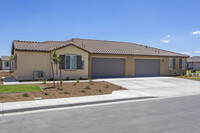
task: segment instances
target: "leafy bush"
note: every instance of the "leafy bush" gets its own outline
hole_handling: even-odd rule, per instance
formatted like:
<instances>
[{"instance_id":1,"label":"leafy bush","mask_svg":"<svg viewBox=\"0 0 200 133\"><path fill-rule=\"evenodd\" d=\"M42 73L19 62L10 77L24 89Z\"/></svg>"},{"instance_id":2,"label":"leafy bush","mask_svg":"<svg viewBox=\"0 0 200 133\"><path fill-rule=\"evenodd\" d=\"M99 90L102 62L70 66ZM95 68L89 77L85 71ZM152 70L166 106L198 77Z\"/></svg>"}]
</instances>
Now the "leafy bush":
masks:
<instances>
[{"instance_id":1,"label":"leafy bush","mask_svg":"<svg viewBox=\"0 0 200 133\"><path fill-rule=\"evenodd\" d=\"M76 82L79 83L79 79L77 79Z\"/></svg>"},{"instance_id":2,"label":"leafy bush","mask_svg":"<svg viewBox=\"0 0 200 133\"><path fill-rule=\"evenodd\" d=\"M188 75L191 77L194 75L191 73Z\"/></svg>"},{"instance_id":3,"label":"leafy bush","mask_svg":"<svg viewBox=\"0 0 200 133\"><path fill-rule=\"evenodd\" d=\"M66 80L69 80L70 78L71 77L66 77Z\"/></svg>"},{"instance_id":4,"label":"leafy bush","mask_svg":"<svg viewBox=\"0 0 200 133\"><path fill-rule=\"evenodd\" d=\"M91 89L90 86L91 85L88 85L84 88L87 89Z\"/></svg>"},{"instance_id":5,"label":"leafy bush","mask_svg":"<svg viewBox=\"0 0 200 133\"><path fill-rule=\"evenodd\" d=\"M108 88L109 88L109 85L108 84L103 87Z\"/></svg>"},{"instance_id":6,"label":"leafy bush","mask_svg":"<svg viewBox=\"0 0 200 133\"><path fill-rule=\"evenodd\" d=\"M76 83L73 83L73 86L76 86Z\"/></svg>"},{"instance_id":7,"label":"leafy bush","mask_svg":"<svg viewBox=\"0 0 200 133\"><path fill-rule=\"evenodd\" d=\"M28 93L24 93L23 96L24 97L29 97Z\"/></svg>"},{"instance_id":8,"label":"leafy bush","mask_svg":"<svg viewBox=\"0 0 200 133\"><path fill-rule=\"evenodd\" d=\"M102 92L102 89L101 88L97 91Z\"/></svg>"},{"instance_id":9,"label":"leafy bush","mask_svg":"<svg viewBox=\"0 0 200 133\"><path fill-rule=\"evenodd\" d=\"M45 91L44 95L48 95L47 91L46 93Z\"/></svg>"},{"instance_id":10,"label":"leafy bush","mask_svg":"<svg viewBox=\"0 0 200 133\"><path fill-rule=\"evenodd\" d=\"M180 77L183 77L183 74L180 74Z\"/></svg>"},{"instance_id":11,"label":"leafy bush","mask_svg":"<svg viewBox=\"0 0 200 133\"><path fill-rule=\"evenodd\" d=\"M62 92L63 88L59 87L58 87L57 90L61 90Z\"/></svg>"},{"instance_id":12,"label":"leafy bush","mask_svg":"<svg viewBox=\"0 0 200 133\"><path fill-rule=\"evenodd\" d=\"M87 92L85 90L81 90L82 94L83 93Z\"/></svg>"},{"instance_id":13,"label":"leafy bush","mask_svg":"<svg viewBox=\"0 0 200 133\"><path fill-rule=\"evenodd\" d=\"M65 91L64 94L69 94L69 92L67 91Z\"/></svg>"},{"instance_id":14,"label":"leafy bush","mask_svg":"<svg viewBox=\"0 0 200 133\"><path fill-rule=\"evenodd\" d=\"M186 78L189 76L186 74L183 76Z\"/></svg>"},{"instance_id":15,"label":"leafy bush","mask_svg":"<svg viewBox=\"0 0 200 133\"><path fill-rule=\"evenodd\" d=\"M198 73L195 75L199 77L199 73Z\"/></svg>"},{"instance_id":16,"label":"leafy bush","mask_svg":"<svg viewBox=\"0 0 200 133\"><path fill-rule=\"evenodd\" d=\"M42 80L42 83L45 84L46 84L46 81L48 80Z\"/></svg>"}]
</instances>

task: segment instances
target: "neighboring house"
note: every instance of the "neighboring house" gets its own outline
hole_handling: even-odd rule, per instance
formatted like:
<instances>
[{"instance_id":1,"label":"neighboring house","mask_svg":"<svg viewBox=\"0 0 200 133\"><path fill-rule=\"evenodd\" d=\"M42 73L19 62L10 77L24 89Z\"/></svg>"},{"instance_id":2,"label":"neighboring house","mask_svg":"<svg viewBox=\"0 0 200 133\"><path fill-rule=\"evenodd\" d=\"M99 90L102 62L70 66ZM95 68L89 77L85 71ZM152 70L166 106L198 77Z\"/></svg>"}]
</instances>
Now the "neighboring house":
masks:
<instances>
[{"instance_id":1,"label":"neighboring house","mask_svg":"<svg viewBox=\"0 0 200 133\"><path fill-rule=\"evenodd\" d=\"M175 75L183 73L186 73L186 59L188 56L186 55L150 47L133 43L125 42L120 42L99 40L81 39L75 39L77 38L66 41L48 41L42 42L24 41L14 40L12 46L12 53L14 56L14 75L16 79L21 80L33 80L37 78L37 76L42 77L46 79L52 79L52 70L50 58L50 51L55 47L62 60L60 67L62 70L62 75L63 79L70 77L71 79L84 78L99 78L122 77L129 77L150 76L154 76Z\"/></svg>"},{"instance_id":2,"label":"neighboring house","mask_svg":"<svg viewBox=\"0 0 200 133\"><path fill-rule=\"evenodd\" d=\"M0 70L10 70L10 64L9 60L10 56L2 56L0 60Z\"/></svg>"},{"instance_id":3,"label":"neighboring house","mask_svg":"<svg viewBox=\"0 0 200 133\"><path fill-rule=\"evenodd\" d=\"M187 65L188 69L189 69L192 70L190 69L196 70L200 70L200 56L194 56L187 59Z\"/></svg>"}]
</instances>

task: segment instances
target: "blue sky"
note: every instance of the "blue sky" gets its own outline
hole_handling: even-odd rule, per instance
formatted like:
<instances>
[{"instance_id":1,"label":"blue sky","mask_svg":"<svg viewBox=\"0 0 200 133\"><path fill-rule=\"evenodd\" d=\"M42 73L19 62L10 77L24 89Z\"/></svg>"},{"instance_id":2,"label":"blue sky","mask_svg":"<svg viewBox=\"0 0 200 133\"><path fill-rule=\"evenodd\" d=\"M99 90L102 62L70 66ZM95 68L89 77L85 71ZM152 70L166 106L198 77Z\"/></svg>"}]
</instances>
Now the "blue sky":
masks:
<instances>
[{"instance_id":1,"label":"blue sky","mask_svg":"<svg viewBox=\"0 0 200 133\"><path fill-rule=\"evenodd\" d=\"M199 0L0 0L0 56L5 55L10 55L12 42L14 40L46 41L49 40L67 40L73 38L81 38L120 41L132 42L181 53L180 52L192 55L200 55L200 12L199 8L200 2Z\"/></svg>"}]
</instances>

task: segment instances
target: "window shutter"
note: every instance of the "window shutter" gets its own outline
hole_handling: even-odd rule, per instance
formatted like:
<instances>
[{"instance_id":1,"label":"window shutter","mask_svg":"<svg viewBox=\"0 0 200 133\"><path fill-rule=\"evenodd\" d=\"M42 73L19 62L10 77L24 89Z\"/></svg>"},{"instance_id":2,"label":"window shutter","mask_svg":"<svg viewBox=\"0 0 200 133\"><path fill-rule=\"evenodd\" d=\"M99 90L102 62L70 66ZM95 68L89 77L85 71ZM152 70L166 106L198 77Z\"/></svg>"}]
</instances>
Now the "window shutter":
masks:
<instances>
[{"instance_id":1,"label":"window shutter","mask_svg":"<svg viewBox=\"0 0 200 133\"><path fill-rule=\"evenodd\" d=\"M17 67L17 55L15 55L14 58L14 68L16 71Z\"/></svg>"},{"instance_id":2,"label":"window shutter","mask_svg":"<svg viewBox=\"0 0 200 133\"><path fill-rule=\"evenodd\" d=\"M173 60L173 69L177 68L176 67L176 62L174 58Z\"/></svg>"},{"instance_id":3,"label":"window shutter","mask_svg":"<svg viewBox=\"0 0 200 133\"><path fill-rule=\"evenodd\" d=\"M179 59L179 69L182 69L182 59Z\"/></svg>"},{"instance_id":4,"label":"window shutter","mask_svg":"<svg viewBox=\"0 0 200 133\"><path fill-rule=\"evenodd\" d=\"M82 69L82 56L78 55L77 56L77 69Z\"/></svg>"},{"instance_id":5,"label":"window shutter","mask_svg":"<svg viewBox=\"0 0 200 133\"><path fill-rule=\"evenodd\" d=\"M65 69L65 55L60 55L61 61L59 65L59 69Z\"/></svg>"}]
</instances>

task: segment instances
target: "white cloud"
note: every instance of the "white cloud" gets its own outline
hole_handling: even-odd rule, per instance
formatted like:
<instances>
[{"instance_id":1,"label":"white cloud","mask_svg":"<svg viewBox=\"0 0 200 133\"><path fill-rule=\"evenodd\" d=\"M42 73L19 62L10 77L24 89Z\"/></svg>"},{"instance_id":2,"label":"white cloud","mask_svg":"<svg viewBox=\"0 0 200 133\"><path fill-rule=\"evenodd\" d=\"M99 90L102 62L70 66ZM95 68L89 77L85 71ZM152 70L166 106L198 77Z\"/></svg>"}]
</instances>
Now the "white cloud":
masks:
<instances>
[{"instance_id":1,"label":"white cloud","mask_svg":"<svg viewBox=\"0 0 200 133\"><path fill-rule=\"evenodd\" d=\"M168 39L172 36L168 34L169 35L167 35L159 41L163 42L161 43L168 43L172 42Z\"/></svg>"},{"instance_id":2,"label":"white cloud","mask_svg":"<svg viewBox=\"0 0 200 133\"><path fill-rule=\"evenodd\" d=\"M200 30L195 30L197 31L193 31L192 34L195 35L200 35Z\"/></svg>"},{"instance_id":3,"label":"white cloud","mask_svg":"<svg viewBox=\"0 0 200 133\"><path fill-rule=\"evenodd\" d=\"M190 55L192 54L189 52L181 52L181 54Z\"/></svg>"},{"instance_id":4,"label":"white cloud","mask_svg":"<svg viewBox=\"0 0 200 133\"><path fill-rule=\"evenodd\" d=\"M200 51L196 51L193 53L200 53Z\"/></svg>"},{"instance_id":5,"label":"white cloud","mask_svg":"<svg viewBox=\"0 0 200 133\"><path fill-rule=\"evenodd\" d=\"M170 41L171 40L164 39L159 40L163 43L169 43Z\"/></svg>"}]
</instances>

